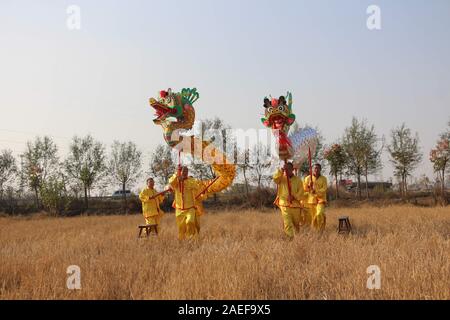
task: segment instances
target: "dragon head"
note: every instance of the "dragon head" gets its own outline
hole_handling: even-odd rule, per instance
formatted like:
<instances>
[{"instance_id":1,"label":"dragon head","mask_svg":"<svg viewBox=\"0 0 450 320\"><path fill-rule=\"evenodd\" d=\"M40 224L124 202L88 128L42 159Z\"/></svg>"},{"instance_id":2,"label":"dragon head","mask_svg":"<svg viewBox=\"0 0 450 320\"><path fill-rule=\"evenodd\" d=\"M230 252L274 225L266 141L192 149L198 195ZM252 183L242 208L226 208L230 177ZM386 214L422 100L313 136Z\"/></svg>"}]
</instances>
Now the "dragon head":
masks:
<instances>
[{"instance_id":1,"label":"dragon head","mask_svg":"<svg viewBox=\"0 0 450 320\"><path fill-rule=\"evenodd\" d=\"M276 129L287 132L289 128L295 121L295 116L292 112L292 95L288 92L286 97L284 96L280 96L279 99L272 98L270 101L266 96L264 99L265 117L261 118L262 123L267 127L272 129ZM287 96L288 101L285 100Z\"/></svg>"},{"instance_id":2,"label":"dragon head","mask_svg":"<svg viewBox=\"0 0 450 320\"><path fill-rule=\"evenodd\" d=\"M159 92L159 96L157 99L153 98L149 99L150 106L155 110L155 118L153 122L158 125L161 125L166 128L177 129L179 128L188 129L192 128L195 118L195 111L192 105L199 97L199 95L196 89L184 89L180 92L173 92L170 88L166 91L164 90Z\"/></svg>"},{"instance_id":3,"label":"dragon head","mask_svg":"<svg viewBox=\"0 0 450 320\"><path fill-rule=\"evenodd\" d=\"M180 96L175 93L174 94L170 88L167 91L163 90L159 92L159 97L156 99L151 97L149 100L150 105L154 108L156 118L153 120L155 124L160 124L170 118L174 118L178 120L182 115L182 106L180 100Z\"/></svg>"},{"instance_id":4,"label":"dragon head","mask_svg":"<svg viewBox=\"0 0 450 320\"><path fill-rule=\"evenodd\" d=\"M292 112L292 94L288 91L286 96L280 96L279 99L272 98L271 100L265 96L264 100L265 116L261 120L264 126L271 128L278 137L279 155L280 159L287 159L292 156L291 147L292 145L290 139L288 138L288 134L290 127L295 121L295 116Z\"/></svg>"}]
</instances>

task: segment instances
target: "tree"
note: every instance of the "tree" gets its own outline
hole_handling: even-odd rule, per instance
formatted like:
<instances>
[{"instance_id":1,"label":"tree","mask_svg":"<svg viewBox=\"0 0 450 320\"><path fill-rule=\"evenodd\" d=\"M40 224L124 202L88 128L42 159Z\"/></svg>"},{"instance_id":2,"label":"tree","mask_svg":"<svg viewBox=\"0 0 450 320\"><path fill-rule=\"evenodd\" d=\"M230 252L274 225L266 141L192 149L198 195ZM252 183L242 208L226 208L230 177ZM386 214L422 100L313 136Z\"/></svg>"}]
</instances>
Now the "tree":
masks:
<instances>
[{"instance_id":1,"label":"tree","mask_svg":"<svg viewBox=\"0 0 450 320\"><path fill-rule=\"evenodd\" d=\"M363 174L366 178L366 196L369 197L368 188L368 175L378 170L381 166L381 153L382 147L377 150L377 137L374 131L374 126L368 127L365 121L359 121L353 117L351 126L345 129L345 132L342 141L342 146L346 154L347 160L347 167L348 173L354 175L357 180L357 190L358 198L361 199L361 177Z\"/></svg>"},{"instance_id":2,"label":"tree","mask_svg":"<svg viewBox=\"0 0 450 320\"><path fill-rule=\"evenodd\" d=\"M399 127L391 130L391 143L388 147L388 151L390 156L390 161L394 166L394 175L401 180L400 187L402 196L406 197L408 188L407 185L407 178L422 160L422 155L419 148L419 138L417 133L413 136L410 129L406 127L404 123Z\"/></svg>"},{"instance_id":3,"label":"tree","mask_svg":"<svg viewBox=\"0 0 450 320\"><path fill-rule=\"evenodd\" d=\"M267 176L267 171L270 167L271 163L270 155L270 150L266 146L259 144L254 146L250 155L251 157L251 166L248 168L251 170L251 174L252 178L256 180L258 188L260 189L263 178Z\"/></svg>"},{"instance_id":4,"label":"tree","mask_svg":"<svg viewBox=\"0 0 450 320\"><path fill-rule=\"evenodd\" d=\"M198 133L203 140L209 140L215 144L217 148L223 151L226 151L231 148L226 147L234 145L234 141L232 136L228 135L228 131L231 127L225 123L222 119L216 117L213 119L206 119L200 121L200 132Z\"/></svg>"},{"instance_id":5,"label":"tree","mask_svg":"<svg viewBox=\"0 0 450 320\"><path fill-rule=\"evenodd\" d=\"M126 212L127 208L126 189L127 185L136 181L141 172L141 153L133 142L129 142L121 143L117 141L114 141L112 147L111 155L108 168L114 182L120 183L123 193L123 199L124 211Z\"/></svg>"},{"instance_id":6,"label":"tree","mask_svg":"<svg viewBox=\"0 0 450 320\"><path fill-rule=\"evenodd\" d=\"M242 163L238 163L238 168L240 168L241 169L243 173L244 181L246 189L246 195L248 198L249 194L249 187L247 175L247 172L252 169L252 167L250 163L250 152L248 148L247 148L242 151L243 153L243 159Z\"/></svg>"},{"instance_id":7,"label":"tree","mask_svg":"<svg viewBox=\"0 0 450 320\"><path fill-rule=\"evenodd\" d=\"M45 210L49 212L50 214L57 215L66 210L70 202L69 198L67 194L66 186L64 177L53 176L41 185L41 190L42 204Z\"/></svg>"},{"instance_id":8,"label":"tree","mask_svg":"<svg viewBox=\"0 0 450 320\"><path fill-rule=\"evenodd\" d=\"M202 160L197 159L193 159L191 163L192 170L195 177L201 180L213 179L214 177L214 173L209 165L205 164Z\"/></svg>"},{"instance_id":9,"label":"tree","mask_svg":"<svg viewBox=\"0 0 450 320\"><path fill-rule=\"evenodd\" d=\"M176 165L172 157L172 149L167 145L158 145L157 147L151 156L150 163L150 172L154 177L155 181L164 186L168 184L169 177L176 171Z\"/></svg>"},{"instance_id":10,"label":"tree","mask_svg":"<svg viewBox=\"0 0 450 320\"><path fill-rule=\"evenodd\" d=\"M370 128L365 127L365 131L364 140L366 143L366 149L364 155L363 167L364 169L365 182L366 198L369 199L368 178L368 174L374 174L382 169L381 155L384 145L384 136L382 139L382 144L378 149L378 138L374 130L373 124Z\"/></svg>"},{"instance_id":11,"label":"tree","mask_svg":"<svg viewBox=\"0 0 450 320\"><path fill-rule=\"evenodd\" d=\"M232 155L226 153L227 149L232 149L228 147L234 145L233 137L228 135L228 131L230 128L222 119L215 117L216 118L201 120L199 123L199 127L196 128L195 133L200 139L212 142L217 149L222 151L224 155L229 157ZM206 163L201 159L193 159L192 165L195 175L200 179L215 179L215 174L210 164ZM217 195L215 192L213 196L215 203L217 200ZM203 153L205 150L202 150Z\"/></svg>"},{"instance_id":12,"label":"tree","mask_svg":"<svg viewBox=\"0 0 450 320\"><path fill-rule=\"evenodd\" d=\"M87 135L86 137L82 138L75 136L72 141L68 158L66 160L64 165L68 176L82 183L84 191L85 205L86 210L89 206L88 199L90 196L90 192L93 187L104 174L106 169L105 160L105 148L102 143L94 140L91 135Z\"/></svg>"},{"instance_id":13,"label":"tree","mask_svg":"<svg viewBox=\"0 0 450 320\"><path fill-rule=\"evenodd\" d=\"M447 132L443 133L440 137L435 148L431 150L430 155L430 160L433 164L434 171L438 174L438 177L441 184L441 192L443 196L445 192L445 174L449 167L448 165L450 161L450 130L447 129ZM450 122L448 123L449 127L450 127Z\"/></svg>"},{"instance_id":14,"label":"tree","mask_svg":"<svg viewBox=\"0 0 450 320\"><path fill-rule=\"evenodd\" d=\"M9 182L13 179L17 171L17 168L16 161L13 155L11 150L2 150L0 153L0 200L3 200L3 196L5 189L4 189Z\"/></svg>"},{"instance_id":15,"label":"tree","mask_svg":"<svg viewBox=\"0 0 450 320\"><path fill-rule=\"evenodd\" d=\"M28 185L34 192L35 196L36 206L40 208L39 196L42 185L46 183L48 179L56 175L59 171L59 160L57 154L57 147L50 137L46 136L42 138L37 137L34 142L28 142L26 151L22 155L22 167L21 169L24 177Z\"/></svg>"},{"instance_id":16,"label":"tree","mask_svg":"<svg viewBox=\"0 0 450 320\"><path fill-rule=\"evenodd\" d=\"M346 167L347 161L346 153L341 145L336 143L329 148L324 151L324 157L328 164L330 168L330 174L334 177L335 181L335 196L337 200L339 197L339 184L338 175L341 175Z\"/></svg>"}]
</instances>

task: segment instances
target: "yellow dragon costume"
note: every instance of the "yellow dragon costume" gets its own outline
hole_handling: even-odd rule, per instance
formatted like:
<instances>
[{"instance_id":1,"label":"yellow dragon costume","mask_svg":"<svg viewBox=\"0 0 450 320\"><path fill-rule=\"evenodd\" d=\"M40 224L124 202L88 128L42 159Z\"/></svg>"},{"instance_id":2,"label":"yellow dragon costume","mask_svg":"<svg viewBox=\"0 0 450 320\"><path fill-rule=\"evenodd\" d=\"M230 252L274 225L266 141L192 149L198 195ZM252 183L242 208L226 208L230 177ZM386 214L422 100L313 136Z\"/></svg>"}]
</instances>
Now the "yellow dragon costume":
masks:
<instances>
[{"instance_id":1,"label":"yellow dragon costume","mask_svg":"<svg viewBox=\"0 0 450 320\"><path fill-rule=\"evenodd\" d=\"M315 150L317 142L317 135L315 130L306 128L301 130L297 130L293 134L288 135L290 128L295 121L296 117L292 110L292 94L288 91L286 96L280 96L279 99L265 97L263 106L265 110L264 116L261 120L262 124L268 128L270 128L277 139L278 153L279 159L285 161L285 167L276 171L273 176L273 180L277 187L277 196L274 204L279 207L283 220L284 230L288 238L292 239L294 235L294 231L298 231L300 225L308 225L312 223L311 214L315 208L314 204L309 204L309 199L314 197L309 197L309 189L305 189L302 179L291 172L286 171L287 165L292 166L292 170L300 168L308 156L309 161L310 173L312 178L311 155L311 149ZM303 206L306 201L310 207L306 208ZM318 212L323 214L323 210ZM292 162L288 162L291 158Z\"/></svg>"},{"instance_id":2,"label":"yellow dragon costume","mask_svg":"<svg viewBox=\"0 0 450 320\"><path fill-rule=\"evenodd\" d=\"M176 209L179 238L192 237L199 231L199 227L198 216L203 214L202 200L207 198L211 194L220 192L230 186L233 181L236 174L236 165L229 161L224 153L216 148L211 142L191 135L182 135L188 130L192 129L195 119L195 111L193 104L199 99L199 94L195 88L185 88L178 92L173 92L170 88L166 91L160 91L158 98L149 98L150 105L155 111L156 118L152 121L157 125L160 125L163 129L164 138L167 144L172 148L183 154L189 154L198 159L210 164L215 175L215 179L205 180L196 180L190 177L186 182L186 189L182 186L178 184L176 174L171 178L170 182L172 189L175 193L175 201L174 206ZM189 216L183 222L178 223L178 217L185 214ZM186 199L183 190L189 193ZM186 208L186 203L182 202L188 202L190 207ZM194 229L190 224L196 225ZM186 221L190 225L185 225ZM195 210L195 219L193 216Z\"/></svg>"}]
</instances>

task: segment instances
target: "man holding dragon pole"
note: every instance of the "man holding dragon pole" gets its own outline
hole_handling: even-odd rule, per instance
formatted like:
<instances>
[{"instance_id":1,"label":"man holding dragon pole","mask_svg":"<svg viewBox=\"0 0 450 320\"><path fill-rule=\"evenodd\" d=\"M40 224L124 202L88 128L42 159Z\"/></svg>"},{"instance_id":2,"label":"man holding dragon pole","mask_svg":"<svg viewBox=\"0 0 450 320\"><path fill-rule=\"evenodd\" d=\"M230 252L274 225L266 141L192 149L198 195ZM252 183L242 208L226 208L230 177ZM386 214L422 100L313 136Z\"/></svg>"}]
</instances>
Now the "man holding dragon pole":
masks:
<instances>
[{"instance_id":1,"label":"man holding dragon pole","mask_svg":"<svg viewBox=\"0 0 450 320\"><path fill-rule=\"evenodd\" d=\"M296 118L292 111L292 94L288 91L286 96L280 96L278 99L265 97L263 106L265 109L264 117L260 119L264 126L270 128L277 139L278 155L280 160L284 161L284 168L276 171L273 176L273 180L277 186L277 196L274 203L280 209L283 221L284 232L290 240L294 237L294 231L299 231L299 226L307 224L307 211L304 210L302 204L305 198L302 180L298 177L294 175L294 163L287 161L293 158L294 154L293 145L288 135L291 126L294 122Z\"/></svg>"},{"instance_id":2,"label":"man holding dragon pole","mask_svg":"<svg viewBox=\"0 0 450 320\"><path fill-rule=\"evenodd\" d=\"M305 177L304 184L304 189L307 195L307 199L305 202L305 207L308 211L311 218L311 224L313 228L319 231L323 231L326 224L325 207L327 200L326 196L327 192L327 178L321 175L321 165L318 163L316 163L312 171L309 175Z\"/></svg>"},{"instance_id":3,"label":"man holding dragon pole","mask_svg":"<svg viewBox=\"0 0 450 320\"><path fill-rule=\"evenodd\" d=\"M194 102L198 100L199 95L196 89L185 88L178 92L173 92L171 89L160 91L159 98L149 98L150 105L155 111L156 118L152 121L163 128L164 138L167 144L179 152L179 157L184 153L205 161L204 150L209 150L212 160L207 161L211 166L216 178L208 180L198 180L188 176L188 168L179 166L178 170L168 181L175 194L174 206L176 210L176 217L179 239L195 238L200 230L199 218L203 213L202 201L211 194L220 192L230 186L236 174L236 165L228 161L227 156L208 141L189 135L180 135L179 131L186 131L192 129L195 118Z\"/></svg>"},{"instance_id":4,"label":"man holding dragon pole","mask_svg":"<svg viewBox=\"0 0 450 320\"><path fill-rule=\"evenodd\" d=\"M176 222L178 230L178 238L181 240L195 238L198 234L199 230L198 213L198 203L197 196L201 191L201 182L193 178L188 176L188 169L185 165L173 175L169 180L169 184L175 195L174 203L173 205L176 211Z\"/></svg>"},{"instance_id":5,"label":"man holding dragon pole","mask_svg":"<svg viewBox=\"0 0 450 320\"><path fill-rule=\"evenodd\" d=\"M142 211L147 225L156 225L157 231L159 234L159 226L161 219L165 212L160 208L160 204L164 201L164 192L158 193L154 188L154 178L147 178L147 187L140 192L139 197L142 203Z\"/></svg>"},{"instance_id":6,"label":"man holding dragon pole","mask_svg":"<svg viewBox=\"0 0 450 320\"><path fill-rule=\"evenodd\" d=\"M273 179L277 186L277 196L274 204L278 206L280 209L283 220L284 231L290 240L294 237L294 231L299 232L299 226L305 224L305 212L302 207L302 202L305 198L302 181L301 179L293 174L293 164L290 162L286 162L282 171L281 169L277 170L273 176Z\"/></svg>"}]
</instances>

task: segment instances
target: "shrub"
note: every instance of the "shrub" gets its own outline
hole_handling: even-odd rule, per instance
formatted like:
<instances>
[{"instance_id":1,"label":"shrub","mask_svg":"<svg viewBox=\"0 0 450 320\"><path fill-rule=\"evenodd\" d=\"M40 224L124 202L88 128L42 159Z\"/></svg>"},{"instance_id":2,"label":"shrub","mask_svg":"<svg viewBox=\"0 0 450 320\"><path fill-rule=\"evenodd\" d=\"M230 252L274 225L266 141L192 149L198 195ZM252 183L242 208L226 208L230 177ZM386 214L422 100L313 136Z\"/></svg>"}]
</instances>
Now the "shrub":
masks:
<instances>
[{"instance_id":1,"label":"shrub","mask_svg":"<svg viewBox=\"0 0 450 320\"><path fill-rule=\"evenodd\" d=\"M65 185L63 181L54 178L45 183L41 187L41 194L43 209L53 215L58 215L62 213L67 210L70 204L70 199L67 195L65 191Z\"/></svg>"}]
</instances>

